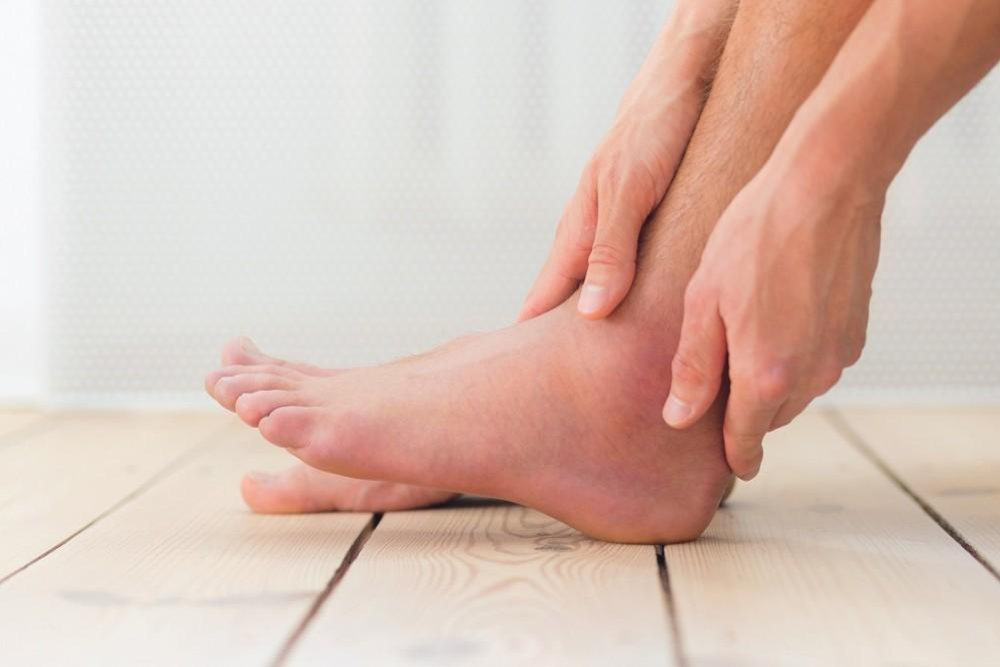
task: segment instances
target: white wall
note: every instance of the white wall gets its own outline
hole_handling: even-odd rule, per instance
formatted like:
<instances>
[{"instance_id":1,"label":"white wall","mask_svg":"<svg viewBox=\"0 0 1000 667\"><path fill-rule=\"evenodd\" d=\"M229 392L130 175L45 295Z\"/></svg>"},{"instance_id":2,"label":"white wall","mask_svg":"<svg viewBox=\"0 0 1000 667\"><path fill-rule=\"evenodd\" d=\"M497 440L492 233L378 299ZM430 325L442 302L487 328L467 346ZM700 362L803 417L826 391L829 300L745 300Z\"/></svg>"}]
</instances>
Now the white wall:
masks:
<instances>
[{"instance_id":1,"label":"white wall","mask_svg":"<svg viewBox=\"0 0 1000 667\"><path fill-rule=\"evenodd\" d=\"M0 155L0 400L11 402L27 402L37 398L41 391L43 381L41 328L42 297L41 284L39 159L40 151L39 114L40 110L39 87L40 64L38 3L31 0L4 0L0 5Z\"/></svg>"},{"instance_id":2,"label":"white wall","mask_svg":"<svg viewBox=\"0 0 1000 667\"><path fill-rule=\"evenodd\" d=\"M372 363L417 351L469 330L499 327L510 322L547 249L556 220L585 160L609 124L618 100L669 9L661 0L624 2L311 1L219 3L190 0L125 2L52 0L42 19L44 51L42 152L38 150L34 16L31 2L5 3L0 44L17 52L0 69L23 93L4 106L3 138L14 146L14 159L4 156L2 273L3 293L3 386L34 391L45 381L47 399L69 404L198 402L200 375L213 365L219 342L240 332L281 353L339 366ZM1000 79L995 73L925 139L891 193L868 352L834 395L835 400L994 401L1000 392ZM43 354L47 374L34 354L43 328L51 332ZM45 220L47 242L34 246L39 213ZM40 212L37 155L41 154L44 206Z\"/></svg>"}]
</instances>

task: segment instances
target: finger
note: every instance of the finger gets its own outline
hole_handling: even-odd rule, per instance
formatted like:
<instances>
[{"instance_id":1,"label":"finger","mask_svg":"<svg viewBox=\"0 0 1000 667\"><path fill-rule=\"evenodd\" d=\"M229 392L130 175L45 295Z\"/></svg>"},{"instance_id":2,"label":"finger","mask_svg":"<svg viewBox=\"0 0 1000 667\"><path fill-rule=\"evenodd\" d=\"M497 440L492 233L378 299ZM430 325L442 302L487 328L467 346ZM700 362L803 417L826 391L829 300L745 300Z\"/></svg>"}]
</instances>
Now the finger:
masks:
<instances>
[{"instance_id":1,"label":"finger","mask_svg":"<svg viewBox=\"0 0 1000 667\"><path fill-rule=\"evenodd\" d=\"M718 394L721 386L727 352L724 323L714 305L698 301L699 297L690 287L686 298L679 346L672 363L672 377L669 395L663 409L663 418L673 428L685 428L699 420L710 407Z\"/></svg>"},{"instance_id":2,"label":"finger","mask_svg":"<svg viewBox=\"0 0 1000 667\"><path fill-rule=\"evenodd\" d=\"M778 410L774 416L768 431L772 431L785 426L790 423L805 410L815 397L810 394L802 394L804 395L790 397Z\"/></svg>"},{"instance_id":3,"label":"finger","mask_svg":"<svg viewBox=\"0 0 1000 667\"><path fill-rule=\"evenodd\" d=\"M518 317L519 322L538 316L561 304L577 290L587 271L587 260L593 245L596 225L596 200L593 188L587 181L583 181L567 207L559 226L553 247L545 264L529 293Z\"/></svg>"},{"instance_id":4,"label":"finger","mask_svg":"<svg viewBox=\"0 0 1000 667\"><path fill-rule=\"evenodd\" d=\"M739 380L734 378L730 389L723 429L727 461L735 475L747 482L758 474L763 456L762 442L780 408L785 402L789 394L783 378L774 376Z\"/></svg>"},{"instance_id":5,"label":"finger","mask_svg":"<svg viewBox=\"0 0 1000 667\"><path fill-rule=\"evenodd\" d=\"M616 191L599 191L597 206L597 224L594 241L589 254L585 280L577 306L580 314L589 319L601 319L612 313L625 297L632 285L635 275L638 240L641 229L651 209L645 187L633 177Z\"/></svg>"}]
</instances>

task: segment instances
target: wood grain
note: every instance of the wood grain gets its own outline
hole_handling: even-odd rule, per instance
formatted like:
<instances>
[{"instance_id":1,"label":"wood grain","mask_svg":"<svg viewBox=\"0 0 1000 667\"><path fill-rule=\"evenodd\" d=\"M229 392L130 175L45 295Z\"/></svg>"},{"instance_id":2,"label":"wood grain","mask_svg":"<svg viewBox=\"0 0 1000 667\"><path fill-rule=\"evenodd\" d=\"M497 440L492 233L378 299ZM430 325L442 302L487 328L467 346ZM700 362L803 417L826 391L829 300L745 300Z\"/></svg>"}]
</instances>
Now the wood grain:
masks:
<instances>
[{"instance_id":1,"label":"wood grain","mask_svg":"<svg viewBox=\"0 0 1000 667\"><path fill-rule=\"evenodd\" d=\"M233 664L266 664L275 657L332 577L356 537L370 521L370 514L256 516L244 508L238 492L238 480L246 468L269 470L290 464L288 455L262 442L256 432L245 428L240 434L212 447L56 551L0 586L0 664L120 664L124 665Z\"/></svg>"},{"instance_id":2,"label":"wood grain","mask_svg":"<svg viewBox=\"0 0 1000 667\"><path fill-rule=\"evenodd\" d=\"M995 572L1000 570L1000 410L993 409L906 410L852 410L839 412L847 425L894 473L907 487L949 523L981 558L988 562Z\"/></svg>"},{"instance_id":3,"label":"wood grain","mask_svg":"<svg viewBox=\"0 0 1000 667\"><path fill-rule=\"evenodd\" d=\"M807 414L767 439L764 469L759 479L737 488L727 508L720 512L702 540L664 548L683 648L691 665L744 665L995 664L1000 648L1000 584L893 482L848 443L818 414Z\"/></svg>"},{"instance_id":4,"label":"wood grain","mask_svg":"<svg viewBox=\"0 0 1000 667\"><path fill-rule=\"evenodd\" d=\"M0 449L0 552L0 580L74 534L145 483L171 463L214 434L234 423L232 417L213 414L124 415L119 414L49 417L56 421L43 430L32 430L23 437L6 442Z\"/></svg>"},{"instance_id":5,"label":"wood grain","mask_svg":"<svg viewBox=\"0 0 1000 667\"><path fill-rule=\"evenodd\" d=\"M654 548L594 542L553 519L517 505L490 505L444 508L386 515L347 574L291 654L290 664L429 664L496 665L519 664L670 664L674 656Z\"/></svg>"}]
</instances>

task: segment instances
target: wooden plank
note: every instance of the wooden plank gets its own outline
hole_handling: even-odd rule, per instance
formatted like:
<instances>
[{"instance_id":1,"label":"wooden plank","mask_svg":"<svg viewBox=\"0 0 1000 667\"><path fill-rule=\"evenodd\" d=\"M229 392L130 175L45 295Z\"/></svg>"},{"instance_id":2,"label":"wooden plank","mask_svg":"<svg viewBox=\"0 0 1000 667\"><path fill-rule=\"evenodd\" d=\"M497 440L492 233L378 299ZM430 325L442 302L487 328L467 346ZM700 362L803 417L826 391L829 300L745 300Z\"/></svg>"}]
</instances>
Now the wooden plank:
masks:
<instances>
[{"instance_id":1,"label":"wooden plank","mask_svg":"<svg viewBox=\"0 0 1000 667\"><path fill-rule=\"evenodd\" d=\"M848 428L891 469L896 477L954 528L976 553L996 571L1000 571L1000 410L979 408L956 410L849 410L840 413Z\"/></svg>"},{"instance_id":2,"label":"wooden plank","mask_svg":"<svg viewBox=\"0 0 1000 667\"><path fill-rule=\"evenodd\" d=\"M266 664L273 660L329 582L355 539L371 520L367 513L284 516L255 516L244 507L238 493L239 478L246 468L269 470L290 464L288 455L262 442L256 432L246 429L199 456L49 556L0 586L0 664L120 664L124 665L233 664Z\"/></svg>"},{"instance_id":3,"label":"wooden plank","mask_svg":"<svg viewBox=\"0 0 1000 667\"><path fill-rule=\"evenodd\" d=\"M590 540L559 522L523 507L487 501L467 505L386 515L358 557L290 655L290 664L373 664L454 663L468 665L536 664L672 664L673 654L670 627L653 547L608 544Z\"/></svg>"},{"instance_id":4,"label":"wooden plank","mask_svg":"<svg viewBox=\"0 0 1000 667\"><path fill-rule=\"evenodd\" d=\"M56 421L42 430L33 429L23 437L5 443L0 450L0 581L75 533L141 486L167 466L207 438L234 423L233 417L214 414L165 414L151 415L88 415L49 417Z\"/></svg>"},{"instance_id":5,"label":"wooden plank","mask_svg":"<svg viewBox=\"0 0 1000 667\"><path fill-rule=\"evenodd\" d=\"M18 432L32 425L40 423L44 418L42 414L36 411L30 410L4 410L0 412L0 447L9 436L16 436Z\"/></svg>"},{"instance_id":6,"label":"wooden plank","mask_svg":"<svg viewBox=\"0 0 1000 667\"><path fill-rule=\"evenodd\" d=\"M822 415L808 414L768 438L764 468L759 480L739 487L700 541L664 548L683 650L691 665L750 665L991 664L1000 653L1000 584L898 487L833 429Z\"/></svg>"}]
</instances>

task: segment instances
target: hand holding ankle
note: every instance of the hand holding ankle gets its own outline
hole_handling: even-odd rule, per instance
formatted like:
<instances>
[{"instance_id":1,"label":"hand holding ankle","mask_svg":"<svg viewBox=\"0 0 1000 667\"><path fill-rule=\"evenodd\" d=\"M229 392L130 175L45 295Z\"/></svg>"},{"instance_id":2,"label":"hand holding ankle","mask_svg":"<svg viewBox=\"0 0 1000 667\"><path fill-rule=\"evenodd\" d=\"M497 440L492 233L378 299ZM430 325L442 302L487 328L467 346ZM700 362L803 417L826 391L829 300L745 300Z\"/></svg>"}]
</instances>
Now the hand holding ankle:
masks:
<instances>
[{"instance_id":1,"label":"hand holding ankle","mask_svg":"<svg viewBox=\"0 0 1000 667\"><path fill-rule=\"evenodd\" d=\"M672 365L672 386L663 417L673 427L684 428L701 418L719 392L728 357L730 391L724 425L726 456L732 471L743 479L751 479L760 467L763 435L793 420L814 398L832 388L845 368L858 361L864 344L872 282L878 258L881 215L885 191L880 185L871 189L853 178L833 179L795 163L785 163L778 152L734 199L711 234L700 264L687 289L680 343Z\"/></svg>"},{"instance_id":2,"label":"hand holding ankle","mask_svg":"<svg viewBox=\"0 0 1000 667\"><path fill-rule=\"evenodd\" d=\"M633 282L639 233L647 218L662 199L673 178L703 106L706 89L725 38L735 0L681 2L622 100L614 125L587 164L576 191L564 210L550 255L527 298L518 319L522 321L544 313L565 301L585 281L578 304L579 313L594 320L610 314L627 294Z\"/></svg>"}]
</instances>

